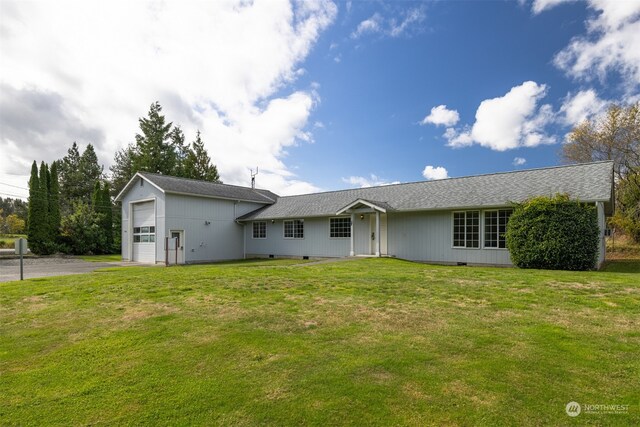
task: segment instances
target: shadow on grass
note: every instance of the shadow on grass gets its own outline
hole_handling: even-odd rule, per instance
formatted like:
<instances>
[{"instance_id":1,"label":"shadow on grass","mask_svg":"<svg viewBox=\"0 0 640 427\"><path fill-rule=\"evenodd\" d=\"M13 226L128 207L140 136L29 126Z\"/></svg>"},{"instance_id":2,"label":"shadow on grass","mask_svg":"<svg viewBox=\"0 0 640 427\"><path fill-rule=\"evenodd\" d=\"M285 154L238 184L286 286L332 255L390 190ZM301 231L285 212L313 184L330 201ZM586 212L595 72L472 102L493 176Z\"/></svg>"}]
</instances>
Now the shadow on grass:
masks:
<instances>
[{"instance_id":1,"label":"shadow on grass","mask_svg":"<svg viewBox=\"0 0 640 427\"><path fill-rule=\"evenodd\" d=\"M607 272L620 273L640 273L640 259L626 259L624 260L617 260L607 261L605 265L601 271Z\"/></svg>"}]
</instances>

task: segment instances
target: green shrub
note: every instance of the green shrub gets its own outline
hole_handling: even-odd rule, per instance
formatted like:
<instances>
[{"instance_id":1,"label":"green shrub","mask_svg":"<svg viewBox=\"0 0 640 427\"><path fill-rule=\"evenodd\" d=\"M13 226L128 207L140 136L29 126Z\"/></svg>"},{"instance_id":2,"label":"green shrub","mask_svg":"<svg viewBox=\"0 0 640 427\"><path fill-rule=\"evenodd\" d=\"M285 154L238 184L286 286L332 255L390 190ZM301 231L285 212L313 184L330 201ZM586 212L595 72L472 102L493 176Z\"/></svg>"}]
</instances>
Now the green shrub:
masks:
<instances>
[{"instance_id":1,"label":"green shrub","mask_svg":"<svg viewBox=\"0 0 640 427\"><path fill-rule=\"evenodd\" d=\"M571 270L585 270L595 268L598 257L599 230L597 219L597 211L595 206L570 200L567 195L557 195L553 197L536 197L516 205L507 227L506 240L512 261L517 267Z\"/></svg>"}]
</instances>

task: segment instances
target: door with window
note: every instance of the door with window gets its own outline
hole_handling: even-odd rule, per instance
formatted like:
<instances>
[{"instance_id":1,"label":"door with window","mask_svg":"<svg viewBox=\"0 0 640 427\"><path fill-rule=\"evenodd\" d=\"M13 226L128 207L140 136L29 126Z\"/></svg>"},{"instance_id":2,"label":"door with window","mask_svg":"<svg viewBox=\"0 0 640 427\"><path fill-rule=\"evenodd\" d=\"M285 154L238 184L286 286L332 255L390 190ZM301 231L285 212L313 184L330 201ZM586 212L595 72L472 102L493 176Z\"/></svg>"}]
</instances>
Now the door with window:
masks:
<instances>
[{"instance_id":1,"label":"door with window","mask_svg":"<svg viewBox=\"0 0 640 427\"><path fill-rule=\"evenodd\" d=\"M170 237L176 240L177 264L185 264L184 245L184 230L170 230Z\"/></svg>"}]
</instances>

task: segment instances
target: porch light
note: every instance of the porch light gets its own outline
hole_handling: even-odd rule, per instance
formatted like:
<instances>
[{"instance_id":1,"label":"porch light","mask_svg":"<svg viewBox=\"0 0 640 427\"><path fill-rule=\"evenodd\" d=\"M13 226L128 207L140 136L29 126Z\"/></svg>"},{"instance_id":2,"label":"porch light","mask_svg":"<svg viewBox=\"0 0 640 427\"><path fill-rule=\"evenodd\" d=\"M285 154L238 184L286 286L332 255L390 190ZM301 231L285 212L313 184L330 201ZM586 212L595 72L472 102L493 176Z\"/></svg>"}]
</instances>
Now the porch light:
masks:
<instances>
[{"instance_id":1,"label":"porch light","mask_svg":"<svg viewBox=\"0 0 640 427\"><path fill-rule=\"evenodd\" d=\"M363 220L364 218L364 214L360 214L360 219Z\"/></svg>"}]
</instances>

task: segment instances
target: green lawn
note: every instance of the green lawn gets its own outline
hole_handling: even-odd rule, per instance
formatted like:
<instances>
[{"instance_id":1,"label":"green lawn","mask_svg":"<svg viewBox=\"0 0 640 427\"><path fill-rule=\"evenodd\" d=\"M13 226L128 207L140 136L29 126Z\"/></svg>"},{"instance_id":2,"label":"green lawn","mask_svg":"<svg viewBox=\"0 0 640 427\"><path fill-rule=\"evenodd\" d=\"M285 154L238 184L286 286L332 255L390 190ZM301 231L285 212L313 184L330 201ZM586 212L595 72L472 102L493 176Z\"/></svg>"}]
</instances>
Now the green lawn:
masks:
<instances>
[{"instance_id":1,"label":"green lawn","mask_svg":"<svg viewBox=\"0 0 640 427\"><path fill-rule=\"evenodd\" d=\"M82 255L78 257L84 261L91 262L122 262L122 254L107 254L105 255Z\"/></svg>"},{"instance_id":2,"label":"green lawn","mask_svg":"<svg viewBox=\"0 0 640 427\"><path fill-rule=\"evenodd\" d=\"M0 424L5 425L388 425L640 425L640 273L627 266L620 269L610 263L610 272L566 272L511 269L433 266L388 259L365 259L327 264L293 265L294 261L263 261L167 268L114 268L89 274L0 284ZM576 419L566 416L565 405L569 402L629 405L627 414L580 414Z\"/></svg>"}]
</instances>

